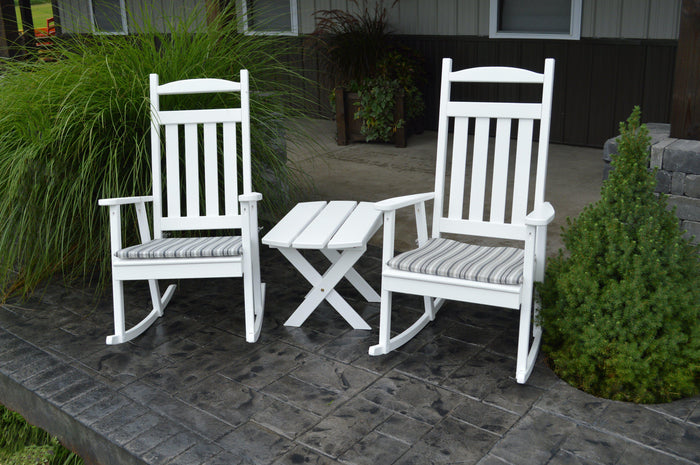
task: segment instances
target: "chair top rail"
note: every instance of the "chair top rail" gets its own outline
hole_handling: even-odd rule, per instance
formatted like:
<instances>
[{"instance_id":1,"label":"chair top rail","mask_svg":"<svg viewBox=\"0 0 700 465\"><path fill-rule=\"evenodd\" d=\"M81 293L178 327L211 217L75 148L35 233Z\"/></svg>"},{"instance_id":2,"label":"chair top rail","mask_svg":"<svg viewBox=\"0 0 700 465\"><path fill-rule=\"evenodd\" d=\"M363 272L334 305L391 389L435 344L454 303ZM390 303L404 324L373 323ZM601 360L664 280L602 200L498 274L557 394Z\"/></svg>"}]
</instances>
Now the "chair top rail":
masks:
<instances>
[{"instance_id":1,"label":"chair top rail","mask_svg":"<svg viewBox=\"0 0 700 465\"><path fill-rule=\"evenodd\" d=\"M544 74L538 73L528 70L517 68L493 66L491 67L482 67L472 68L451 72L448 77L451 82L500 83L523 83L542 84L544 81Z\"/></svg>"},{"instance_id":2,"label":"chair top rail","mask_svg":"<svg viewBox=\"0 0 700 465\"><path fill-rule=\"evenodd\" d=\"M186 110L159 111L157 114L157 120L161 125L180 124L200 124L213 123L242 122L242 112L240 108L231 108L229 109Z\"/></svg>"},{"instance_id":3,"label":"chair top rail","mask_svg":"<svg viewBox=\"0 0 700 465\"><path fill-rule=\"evenodd\" d=\"M157 87L157 94L162 95L192 94L207 93L230 92L237 92L241 90L241 86L240 82L228 81L228 80L212 78L199 78L195 79L189 79L170 82Z\"/></svg>"}]
</instances>

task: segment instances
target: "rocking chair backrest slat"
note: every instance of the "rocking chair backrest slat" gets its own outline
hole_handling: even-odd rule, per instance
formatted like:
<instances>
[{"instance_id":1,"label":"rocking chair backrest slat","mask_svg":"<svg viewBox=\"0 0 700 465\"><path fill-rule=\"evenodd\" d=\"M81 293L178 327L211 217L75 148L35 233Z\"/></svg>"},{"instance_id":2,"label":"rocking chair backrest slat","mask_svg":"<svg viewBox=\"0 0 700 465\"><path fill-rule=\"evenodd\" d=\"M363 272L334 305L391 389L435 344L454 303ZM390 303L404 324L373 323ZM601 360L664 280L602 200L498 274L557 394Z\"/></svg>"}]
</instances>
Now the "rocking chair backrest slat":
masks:
<instances>
[{"instance_id":1,"label":"rocking chair backrest slat","mask_svg":"<svg viewBox=\"0 0 700 465\"><path fill-rule=\"evenodd\" d=\"M213 123L207 123L203 125L205 184L205 214L208 216L216 216L219 214L218 181L218 171L217 154L218 150L217 143L217 125Z\"/></svg>"},{"instance_id":2,"label":"rocking chair backrest slat","mask_svg":"<svg viewBox=\"0 0 700 465\"><path fill-rule=\"evenodd\" d=\"M519 121L515 166L515 173L513 187L512 223L522 223L527 213L527 202L528 198L531 164L531 159L533 128L533 119L525 119Z\"/></svg>"},{"instance_id":3,"label":"rocking chair backrest slat","mask_svg":"<svg viewBox=\"0 0 700 465\"><path fill-rule=\"evenodd\" d=\"M504 223L505 219L505 215L509 161L509 154L511 127L511 120L507 118L498 118L497 122L496 137L494 153L493 179L492 184L491 202L490 221L497 223Z\"/></svg>"},{"instance_id":4,"label":"rocking chair backrest slat","mask_svg":"<svg viewBox=\"0 0 700 465\"><path fill-rule=\"evenodd\" d=\"M180 195L179 178L180 180L179 158L175 157L167 157L166 162L167 211L171 212L170 217L178 217L180 213ZM165 145L175 152L179 152L179 137L177 125L169 125L165 127L166 140ZM161 192L160 188L156 189L155 184L156 176L154 167L154 192ZM160 162L160 155L157 160ZM160 194L156 198L160 199Z\"/></svg>"},{"instance_id":5,"label":"rocking chair backrest slat","mask_svg":"<svg viewBox=\"0 0 700 465\"><path fill-rule=\"evenodd\" d=\"M486 172L488 152L489 132L489 119L481 117L476 118L472 166L471 187L469 210L469 220L483 221L483 217L486 183Z\"/></svg>"},{"instance_id":6,"label":"rocking chair backrest slat","mask_svg":"<svg viewBox=\"0 0 700 465\"><path fill-rule=\"evenodd\" d=\"M450 199L452 199L449 205L448 218L462 218L463 204L463 194L464 182L466 174L467 146L468 141L466 137L464 138L455 138L453 142L452 167L451 169L452 179L450 186ZM466 134L468 132L469 122L468 118L459 118L455 120L455 134L457 132Z\"/></svg>"},{"instance_id":7,"label":"rocking chair backrest slat","mask_svg":"<svg viewBox=\"0 0 700 465\"><path fill-rule=\"evenodd\" d=\"M158 75L151 75L151 95L152 121L151 128L154 210L154 238L162 237L162 231L174 230L232 229L242 227L237 195L252 192L250 149L248 74L246 70L241 70L241 83L217 79L191 79L158 85ZM161 111L159 97L164 95L211 93L218 92L241 92L241 108L231 108ZM243 192L239 192L239 158L242 162ZM160 173L164 158L165 173ZM164 209L162 198L165 193L166 204ZM165 191L160 180L165 178Z\"/></svg>"},{"instance_id":8,"label":"rocking chair backrest slat","mask_svg":"<svg viewBox=\"0 0 700 465\"><path fill-rule=\"evenodd\" d=\"M238 214L238 203L231 200L236 199L238 191L238 178L236 174L237 160L235 156L226 155L224 158L224 177L230 181L224 185L225 207L225 215L234 215ZM223 123L223 150L225 154L237 154L237 132L235 123Z\"/></svg>"},{"instance_id":9,"label":"rocking chair backrest slat","mask_svg":"<svg viewBox=\"0 0 700 465\"><path fill-rule=\"evenodd\" d=\"M544 203L544 181L546 173L554 64L552 59L545 60L545 72L541 73L514 68L496 67L475 68L452 72L450 59L444 59L443 63L438 134L438 155L436 171L433 237L439 237L443 233L471 234L524 240L526 232L524 220L528 212L530 174L535 162L537 167L534 193L534 205ZM451 84L457 82L521 83L542 85L542 101L538 103L469 102L451 100ZM449 197L445 198L448 158L450 119L454 122L449 180ZM532 151L535 119L540 121L540 127L537 160L533 160ZM512 168L511 136L514 131L516 137L514 168ZM492 121L496 127L493 148L490 147ZM473 141L470 148L468 132L473 126ZM465 198L468 194L468 211L464 212ZM443 213L447 201L447 214Z\"/></svg>"},{"instance_id":10,"label":"rocking chair backrest slat","mask_svg":"<svg viewBox=\"0 0 700 465\"><path fill-rule=\"evenodd\" d=\"M184 124L185 134L185 183L186 217L195 217L199 216L199 166L198 127L194 124ZM179 157L179 153L173 151L166 147L166 158L170 158Z\"/></svg>"}]
</instances>

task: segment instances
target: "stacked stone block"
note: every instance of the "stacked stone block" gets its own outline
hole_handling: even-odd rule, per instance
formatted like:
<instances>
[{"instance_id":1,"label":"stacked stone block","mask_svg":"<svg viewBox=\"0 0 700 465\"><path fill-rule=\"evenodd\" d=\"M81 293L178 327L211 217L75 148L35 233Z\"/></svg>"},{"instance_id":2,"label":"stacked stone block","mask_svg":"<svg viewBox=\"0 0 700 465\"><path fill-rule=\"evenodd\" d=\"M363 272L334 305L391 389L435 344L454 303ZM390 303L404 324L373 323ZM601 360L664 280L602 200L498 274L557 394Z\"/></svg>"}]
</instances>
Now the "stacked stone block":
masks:
<instances>
[{"instance_id":1,"label":"stacked stone block","mask_svg":"<svg viewBox=\"0 0 700 465\"><path fill-rule=\"evenodd\" d=\"M647 124L651 138L650 151L650 168L657 168L657 183L656 192L667 194L669 205L676 208L676 213L679 218L681 226L689 237L694 236L694 243L700 243L700 141L669 138L670 126L666 124L651 123ZM617 145L615 139L609 139L604 146L604 179L607 179L610 167L611 154L616 153Z\"/></svg>"}]
</instances>

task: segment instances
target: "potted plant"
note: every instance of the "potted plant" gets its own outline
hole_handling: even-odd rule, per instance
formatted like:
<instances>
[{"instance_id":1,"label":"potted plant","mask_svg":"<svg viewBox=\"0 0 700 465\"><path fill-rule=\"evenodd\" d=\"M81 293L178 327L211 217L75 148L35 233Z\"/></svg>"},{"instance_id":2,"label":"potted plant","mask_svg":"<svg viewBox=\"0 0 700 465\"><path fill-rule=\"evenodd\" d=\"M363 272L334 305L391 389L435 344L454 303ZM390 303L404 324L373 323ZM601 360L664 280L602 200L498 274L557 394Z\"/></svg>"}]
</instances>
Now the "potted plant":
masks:
<instances>
[{"instance_id":1,"label":"potted plant","mask_svg":"<svg viewBox=\"0 0 700 465\"><path fill-rule=\"evenodd\" d=\"M331 76L338 132L338 144L344 145L351 141L393 141L398 146L405 147L409 126L421 116L424 109L423 96L419 89L423 76L420 57L413 51L396 43L388 26L386 9L382 1L376 2L371 10L367 5L367 1L352 0L357 7L355 12L340 10L322 10L318 12L319 20L313 35L315 48L319 51L322 65Z\"/></svg>"}]
</instances>

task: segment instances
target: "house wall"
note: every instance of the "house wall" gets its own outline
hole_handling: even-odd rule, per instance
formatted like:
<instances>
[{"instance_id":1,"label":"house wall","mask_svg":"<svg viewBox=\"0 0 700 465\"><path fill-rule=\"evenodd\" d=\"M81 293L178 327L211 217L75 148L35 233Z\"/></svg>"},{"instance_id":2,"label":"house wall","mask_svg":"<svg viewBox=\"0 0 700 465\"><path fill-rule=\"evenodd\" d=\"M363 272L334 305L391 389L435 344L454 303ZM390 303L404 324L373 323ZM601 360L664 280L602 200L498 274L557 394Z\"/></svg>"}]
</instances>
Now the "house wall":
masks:
<instances>
[{"instance_id":1,"label":"house wall","mask_svg":"<svg viewBox=\"0 0 700 465\"><path fill-rule=\"evenodd\" d=\"M645 121L667 123L670 119L671 96L680 18L681 0L582 0L581 40L503 39L488 39L489 0L401 0L388 11L390 27L405 44L417 49L425 57L428 83L424 91L426 98L425 128L434 129L437 124L437 105L440 65L442 57L453 57L456 67L491 65L518 66L538 71L547 56L557 59L551 141L556 142L601 147L607 139L617 134L619 121L626 119L634 105L641 105ZM198 10L202 21L206 21L203 6L215 0L148 0L154 23L165 30L168 18ZM312 33L315 26L315 12L326 9L359 9L352 0L297 0L299 25L302 34ZM321 83L320 88L305 87L304 92L317 102L308 109L313 113L330 116L329 89L323 87L324 80L318 72L318 61L306 52L302 58L306 76ZM88 0L59 0L64 32L89 32ZM130 30L142 22L143 0L126 0L131 13ZM367 0L370 9L379 0ZM384 5L389 7L393 0L384 0Z\"/></svg>"},{"instance_id":2,"label":"house wall","mask_svg":"<svg viewBox=\"0 0 700 465\"><path fill-rule=\"evenodd\" d=\"M636 104L641 106L645 121L668 122L670 118L671 94L679 25L681 0L582 0L581 40L489 39L489 0L401 0L389 12L389 24L404 44L416 49L425 57L428 83L424 91L426 99L426 128L435 129L437 122L440 66L442 57L453 57L455 69L491 65L514 66L541 71L545 57L556 58L555 85L551 140L555 142L596 147L602 147L607 139L617 134L619 122L627 118ZM304 34L314 31L314 11L337 8L357 8L351 0L299 0L300 29ZM522 96L500 95L498 91L490 91L494 98L518 98ZM328 100L322 90L319 100L321 108ZM323 107L321 113L331 111ZM385 0L386 7L392 0Z\"/></svg>"},{"instance_id":3,"label":"house wall","mask_svg":"<svg viewBox=\"0 0 700 465\"><path fill-rule=\"evenodd\" d=\"M585 38L666 39L674 40L678 37L681 0L583 0L581 34ZM452 36L472 36L487 37L489 33L489 0L401 0L392 8L388 8L389 22L395 33L409 35ZM144 3L149 5L156 23L164 27L168 19L197 10L197 5L204 5L207 0L126 0L128 9L133 16L129 21L141 22ZM90 32L89 21L89 0L61 0L59 3L63 30L70 33ZM297 0L300 26L300 31L305 34L313 31L315 26L315 12L326 9L358 9L357 5L350 0ZM370 8L379 0L367 0ZM391 6L391 0L385 0L384 5Z\"/></svg>"},{"instance_id":4,"label":"house wall","mask_svg":"<svg viewBox=\"0 0 700 465\"><path fill-rule=\"evenodd\" d=\"M583 0L582 5L581 36L587 38L664 39L678 39L681 0ZM394 7L388 9L390 23L395 33L410 35L466 36L488 37L489 33L489 0L401 0ZM351 0L298 0L300 30L304 33L311 33L314 28L314 12L326 9L358 9ZM391 0L384 0L384 6L391 6ZM373 5L377 0L368 0L368 5Z\"/></svg>"},{"instance_id":5,"label":"house wall","mask_svg":"<svg viewBox=\"0 0 700 465\"><path fill-rule=\"evenodd\" d=\"M551 132L551 141L583 146L602 147L606 140L617 135L619 123L627 118L635 105L641 106L644 121L668 122L670 118L671 93L677 44L673 41L598 39L565 40L498 40L480 37L453 37L447 40L442 36L400 36L403 43L421 52L426 61L425 67L429 74L424 92L426 101L426 128L435 129L438 116L439 80L442 57L453 57L455 69L493 65L520 67L542 72L545 58L551 57L556 59ZM507 90L489 90L489 98L524 100L528 97L523 91L514 95Z\"/></svg>"}]
</instances>

